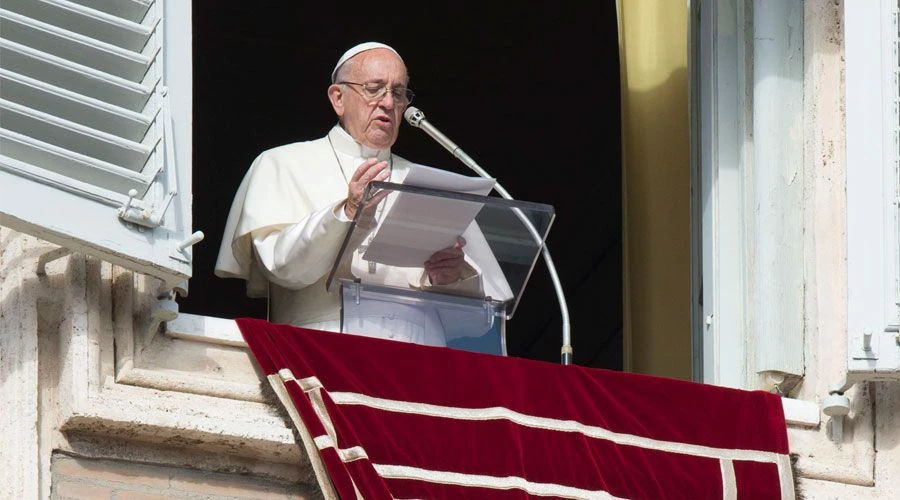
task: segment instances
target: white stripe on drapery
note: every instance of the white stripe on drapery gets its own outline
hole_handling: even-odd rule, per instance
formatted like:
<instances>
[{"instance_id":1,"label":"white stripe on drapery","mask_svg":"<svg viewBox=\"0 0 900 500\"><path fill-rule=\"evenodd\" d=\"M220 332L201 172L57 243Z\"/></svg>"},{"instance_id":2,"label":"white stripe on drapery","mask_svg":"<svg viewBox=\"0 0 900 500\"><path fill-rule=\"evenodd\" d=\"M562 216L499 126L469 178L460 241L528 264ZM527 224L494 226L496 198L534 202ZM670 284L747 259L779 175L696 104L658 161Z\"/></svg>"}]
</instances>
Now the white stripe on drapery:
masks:
<instances>
[{"instance_id":1,"label":"white stripe on drapery","mask_svg":"<svg viewBox=\"0 0 900 500\"><path fill-rule=\"evenodd\" d=\"M357 460L369 458L366 452L362 447L358 446L343 449L337 448L334 441L330 436L322 435L314 438L314 441L317 447L320 451L327 448L334 448L345 463Z\"/></svg>"},{"instance_id":2,"label":"white stripe on drapery","mask_svg":"<svg viewBox=\"0 0 900 500\"><path fill-rule=\"evenodd\" d=\"M737 491L737 485L733 462L729 460L720 460L720 465L722 480L723 500L735 500L738 498Z\"/></svg>"},{"instance_id":3,"label":"white stripe on drapery","mask_svg":"<svg viewBox=\"0 0 900 500\"><path fill-rule=\"evenodd\" d=\"M436 471L406 466L373 464L376 470L382 477L390 479L402 479L419 480L428 482L504 490L513 489L523 490L530 495L541 496L551 496L578 499L592 499L615 500L619 498L604 491L589 490L550 483L540 483L532 482L520 477L510 476L503 477L442 471Z\"/></svg>"},{"instance_id":4,"label":"white stripe on drapery","mask_svg":"<svg viewBox=\"0 0 900 500\"><path fill-rule=\"evenodd\" d=\"M789 456L773 452L727 449L660 440L609 431L601 427L585 425L580 422L528 415L502 407L474 408L463 408L385 399L352 392L328 392L329 396L337 405L357 405L385 411L464 420L507 420L523 426L561 432L575 432L591 438L607 440L621 445L719 460L722 473L723 498L737 498L737 487L733 461L737 460L777 464L780 486L783 500L792 500L794 496ZM614 499L607 492L585 490L557 484L535 483L516 476L500 477L431 470L395 465L372 464L382 477L397 479L413 479L448 484L505 489L518 488L535 495L554 495L564 497ZM334 430L319 391L325 389L316 376L297 380L289 372L281 374L283 379L295 382L308 394L316 394L313 404L329 431L329 446L336 448L345 462L365 458L365 450L339 449L334 446Z\"/></svg>"},{"instance_id":5,"label":"white stripe on drapery","mask_svg":"<svg viewBox=\"0 0 900 500\"><path fill-rule=\"evenodd\" d=\"M289 369L282 369L276 374L267 375L267 378L283 407L288 411L289 415L300 435L303 446L322 492L325 500L340 500L331 481L326 467L320 455L317 451L317 444L300 415L298 410L286 388L285 383L289 381L297 382Z\"/></svg>"},{"instance_id":6,"label":"white stripe on drapery","mask_svg":"<svg viewBox=\"0 0 900 500\"><path fill-rule=\"evenodd\" d=\"M782 500L795 500L795 493L794 486L793 471L790 456L788 455L779 455L777 463L781 487Z\"/></svg>"},{"instance_id":7,"label":"white stripe on drapery","mask_svg":"<svg viewBox=\"0 0 900 500\"><path fill-rule=\"evenodd\" d=\"M587 425L571 420L562 420L525 414L502 407L474 408L462 408L392 400L348 392L329 392L329 396L339 405L359 405L386 411L416 414L463 420L507 420L528 427L565 432L573 432L582 434L588 437L606 440L623 445L708 458L759 462L776 464L783 455L773 452L750 450L716 448L707 446L660 440L610 431L601 427Z\"/></svg>"}]
</instances>

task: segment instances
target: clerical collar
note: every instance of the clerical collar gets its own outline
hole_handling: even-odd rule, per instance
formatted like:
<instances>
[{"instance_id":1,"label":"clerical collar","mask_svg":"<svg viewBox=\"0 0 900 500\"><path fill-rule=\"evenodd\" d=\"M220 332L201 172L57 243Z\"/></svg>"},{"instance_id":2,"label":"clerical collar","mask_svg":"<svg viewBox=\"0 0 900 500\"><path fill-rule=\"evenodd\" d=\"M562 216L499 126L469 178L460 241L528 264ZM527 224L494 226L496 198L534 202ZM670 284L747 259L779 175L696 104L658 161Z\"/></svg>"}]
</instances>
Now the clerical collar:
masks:
<instances>
[{"instance_id":1,"label":"clerical collar","mask_svg":"<svg viewBox=\"0 0 900 500\"><path fill-rule=\"evenodd\" d=\"M390 149L374 149L361 144L358 142L338 124L333 127L329 133L329 137L335 150L343 154L349 155L356 158L370 158L377 157L379 160L386 161L391 157Z\"/></svg>"}]
</instances>

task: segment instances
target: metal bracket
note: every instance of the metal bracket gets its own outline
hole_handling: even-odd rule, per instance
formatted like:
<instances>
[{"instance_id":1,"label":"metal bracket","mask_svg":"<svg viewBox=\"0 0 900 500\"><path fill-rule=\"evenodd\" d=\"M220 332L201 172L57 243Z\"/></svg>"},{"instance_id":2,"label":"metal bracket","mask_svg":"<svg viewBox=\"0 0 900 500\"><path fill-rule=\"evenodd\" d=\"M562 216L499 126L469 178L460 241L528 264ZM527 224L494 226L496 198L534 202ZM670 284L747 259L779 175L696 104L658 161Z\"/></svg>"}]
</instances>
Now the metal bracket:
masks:
<instances>
[{"instance_id":1,"label":"metal bracket","mask_svg":"<svg viewBox=\"0 0 900 500\"><path fill-rule=\"evenodd\" d=\"M161 324L168 321L171 321L178 317L179 312L179 308L178 304L173 297L161 297L153 305L150 313L150 317L146 332L145 339L152 339L154 335L158 332Z\"/></svg>"},{"instance_id":2,"label":"metal bracket","mask_svg":"<svg viewBox=\"0 0 900 500\"><path fill-rule=\"evenodd\" d=\"M161 170L157 172L157 176L164 171L168 177L168 184L169 190L161 201L160 205L149 208L141 208L131 205L138 192L134 189L129 190L127 200L118 211L118 216L124 220L142 227L153 229L161 225L164 217L174 197L178 194L177 183L178 173L176 169L174 150L173 121L171 115L167 86L159 86L157 90L162 101L163 131L164 138L163 145L163 150L165 164Z\"/></svg>"},{"instance_id":3,"label":"metal bracket","mask_svg":"<svg viewBox=\"0 0 900 500\"><path fill-rule=\"evenodd\" d=\"M131 205L132 202L137 193L136 189L131 189L128 194L130 196L124 205L118 209L118 216L122 219L140 226L152 229L158 227L162 222L163 217L177 192L174 190L169 191L163 201L163 205L161 210L142 208Z\"/></svg>"},{"instance_id":4,"label":"metal bracket","mask_svg":"<svg viewBox=\"0 0 900 500\"><path fill-rule=\"evenodd\" d=\"M46 265L50 262L58 259L70 254L72 250L65 247L59 247L44 253L38 258L36 273L39 276L46 276Z\"/></svg>"},{"instance_id":5,"label":"metal bracket","mask_svg":"<svg viewBox=\"0 0 900 500\"><path fill-rule=\"evenodd\" d=\"M485 314L485 325L489 328L493 326L494 317L495 315L491 297L490 296L486 296L483 301L483 307Z\"/></svg>"},{"instance_id":6,"label":"metal bracket","mask_svg":"<svg viewBox=\"0 0 900 500\"><path fill-rule=\"evenodd\" d=\"M843 429L844 417L850 413L850 400L844 394L829 394L822 402L823 413L832 418L831 425L832 432L831 437L832 441L838 444L843 443Z\"/></svg>"},{"instance_id":7,"label":"metal bracket","mask_svg":"<svg viewBox=\"0 0 900 500\"><path fill-rule=\"evenodd\" d=\"M888 325L884 330L885 332L894 333L894 337L895 345L900 349L900 325Z\"/></svg>"},{"instance_id":8,"label":"metal bracket","mask_svg":"<svg viewBox=\"0 0 900 500\"><path fill-rule=\"evenodd\" d=\"M853 355L853 359L858 360L878 360L878 355L873 350L871 344L872 336L872 332L863 332L863 343L861 351L857 351L857 353Z\"/></svg>"},{"instance_id":9,"label":"metal bracket","mask_svg":"<svg viewBox=\"0 0 900 500\"><path fill-rule=\"evenodd\" d=\"M192 258L191 254L188 250L194 245L203 240L205 236L202 231L196 231L187 238L176 244L170 253L171 258L190 264L192 262Z\"/></svg>"},{"instance_id":10,"label":"metal bracket","mask_svg":"<svg viewBox=\"0 0 900 500\"><path fill-rule=\"evenodd\" d=\"M847 372L840 381L829 388L829 395L822 402L823 413L832 418L832 440L839 444L843 438L843 431L844 417L849 414L850 400L843 394L854 385L861 382L895 382L900 380L897 371L876 372Z\"/></svg>"},{"instance_id":11,"label":"metal bracket","mask_svg":"<svg viewBox=\"0 0 900 500\"><path fill-rule=\"evenodd\" d=\"M834 443L839 444L843 442L843 437L844 417L849 414L850 408L850 401L848 397L844 395L845 391L858 382L863 381L864 377L857 373L846 373L842 379L829 390L829 395L822 400L822 410L825 415L831 417L831 427L832 431L831 438Z\"/></svg>"}]
</instances>

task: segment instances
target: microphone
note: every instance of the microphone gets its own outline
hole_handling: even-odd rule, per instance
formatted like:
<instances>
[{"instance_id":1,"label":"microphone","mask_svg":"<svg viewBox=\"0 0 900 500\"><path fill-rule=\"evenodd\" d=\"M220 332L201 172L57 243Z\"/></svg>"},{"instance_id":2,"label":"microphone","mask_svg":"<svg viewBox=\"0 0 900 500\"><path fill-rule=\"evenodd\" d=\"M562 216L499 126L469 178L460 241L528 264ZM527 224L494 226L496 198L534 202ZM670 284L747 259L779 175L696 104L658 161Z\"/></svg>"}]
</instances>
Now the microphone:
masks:
<instances>
[{"instance_id":1,"label":"microphone","mask_svg":"<svg viewBox=\"0 0 900 500\"><path fill-rule=\"evenodd\" d=\"M404 113L405 118L409 124L424 131L436 141L464 163L464 164L484 178L494 178L485 171L471 158L464 152L459 147L427 121L423 112L416 107L410 106ZM496 189L504 198L513 200L498 183Z\"/></svg>"},{"instance_id":2,"label":"microphone","mask_svg":"<svg viewBox=\"0 0 900 500\"><path fill-rule=\"evenodd\" d=\"M423 112L415 107L409 106L404 113L404 117L410 125L423 130L437 142L450 152L472 170L485 178L493 178L459 147L426 120ZM561 284L545 241L542 245L542 253L550 274L557 296L561 312L563 333L561 353L562 364L567 365L572 363L573 351L571 343L569 314ZM515 212L523 222L537 242L541 242L541 238L531 222L518 208L513 208ZM493 188L503 197L508 200L515 199L497 182Z\"/></svg>"}]
</instances>

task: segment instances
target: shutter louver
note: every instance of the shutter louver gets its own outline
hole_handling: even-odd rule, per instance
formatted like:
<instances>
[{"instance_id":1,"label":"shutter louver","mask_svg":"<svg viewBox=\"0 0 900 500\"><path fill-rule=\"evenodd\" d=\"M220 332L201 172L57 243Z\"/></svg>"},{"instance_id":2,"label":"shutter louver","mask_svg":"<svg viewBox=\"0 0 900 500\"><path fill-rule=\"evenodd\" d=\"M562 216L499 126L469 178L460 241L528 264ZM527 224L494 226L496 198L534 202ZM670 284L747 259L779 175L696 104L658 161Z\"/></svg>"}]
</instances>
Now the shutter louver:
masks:
<instances>
[{"instance_id":1,"label":"shutter louver","mask_svg":"<svg viewBox=\"0 0 900 500\"><path fill-rule=\"evenodd\" d=\"M186 32L190 33L190 2L175 3L159 0L0 0L0 183L1 223L79 250L95 250L102 257L163 278L172 284L190 276L190 248L179 249L177 243L190 236L190 165L174 165L172 133L164 71L164 4L188 9ZM75 211L54 213L54 205ZM43 211L27 205L47 204ZM57 196L79 198L59 200Z\"/></svg>"}]
</instances>

